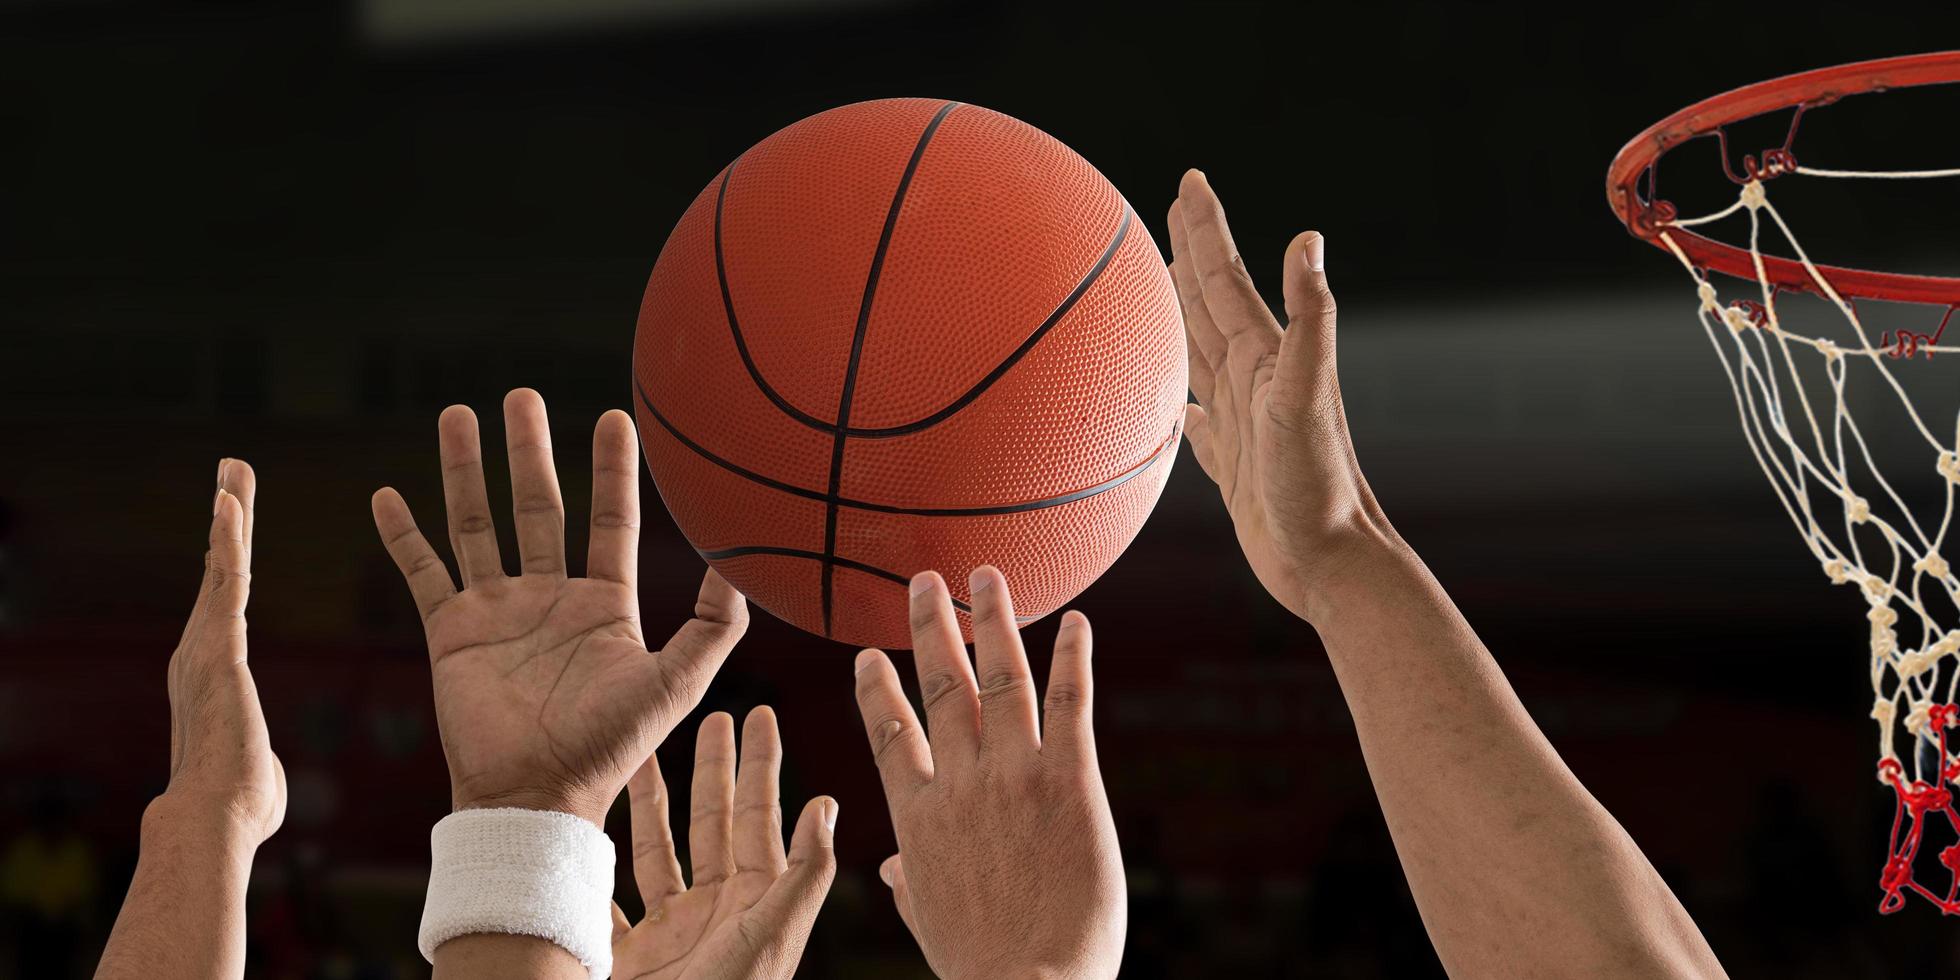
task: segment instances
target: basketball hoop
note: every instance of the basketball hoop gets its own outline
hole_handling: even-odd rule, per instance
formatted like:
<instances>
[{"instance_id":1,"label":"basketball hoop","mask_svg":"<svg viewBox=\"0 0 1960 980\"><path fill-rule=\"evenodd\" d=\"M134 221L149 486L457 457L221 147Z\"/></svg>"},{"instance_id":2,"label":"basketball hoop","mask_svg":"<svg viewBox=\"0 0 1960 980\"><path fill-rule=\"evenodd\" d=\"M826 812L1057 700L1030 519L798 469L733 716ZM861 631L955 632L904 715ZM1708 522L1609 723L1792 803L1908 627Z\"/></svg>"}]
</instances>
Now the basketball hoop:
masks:
<instances>
[{"instance_id":1,"label":"basketball hoop","mask_svg":"<svg viewBox=\"0 0 1960 980\"><path fill-rule=\"evenodd\" d=\"M1960 914L1960 843L1937 855L1949 878L1943 894L1915 880L1914 870L1929 823L1939 821L1960 837L1951 786L1960 783L1960 757L1948 749L1948 733L1960 716L1960 582L1946 558L1960 483L1960 418L1944 440L1928 427L1893 365L1960 352L1960 338L1943 337L1960 307L1960 279L1817 265L1805 252L1766 190L1783 177L1866 180L1960 178L1960 169L1876 171L1813 168L1800 161L1795 146L1807 114L1854 95L1960 81L1960 51L1875 60L1806 72L1739 88L1678 111L1632 139L1608 170L1608 202L1630 233L1672 254L1696 283L1699 321L1724 367L1749 449L1803 540L1832 583L1858 585L1868 607L1874 718L1879 726L1878 779L1893 791L1896 804L1878 911L1892 914L1917 893L1948 914ZM1928 448L1926 476L1936 476L1944 507L1924 525L1884 476L1846 398L1847 383L1870 372L1894 395ZM1721 145L1723 175L1738 188L1734 204L1710 214L1685 219L1658 191L1658 164L1666 154L1693 139L1713 136ZM1828 303L1856 341L1843 344L1790 329L1778 300L1793 293L1811 293ZM1728 126L1784 110L1792 115L1783 143L1731 162ZM1901 329L1873 341L1856 305L1859 299L1930 306L1921 329ZM1699 230L1732 217L1747 218L1747 246L1725 243ZM1711 278L1715 272L1755 285L1724 306ZM1788 255L1765 253L1765 226L1780 236ZM1814 405L1806 384L1828 387L1829 404ZM1812 497L1835 500L1828 526Z\"/></svg>"}]
</instances>

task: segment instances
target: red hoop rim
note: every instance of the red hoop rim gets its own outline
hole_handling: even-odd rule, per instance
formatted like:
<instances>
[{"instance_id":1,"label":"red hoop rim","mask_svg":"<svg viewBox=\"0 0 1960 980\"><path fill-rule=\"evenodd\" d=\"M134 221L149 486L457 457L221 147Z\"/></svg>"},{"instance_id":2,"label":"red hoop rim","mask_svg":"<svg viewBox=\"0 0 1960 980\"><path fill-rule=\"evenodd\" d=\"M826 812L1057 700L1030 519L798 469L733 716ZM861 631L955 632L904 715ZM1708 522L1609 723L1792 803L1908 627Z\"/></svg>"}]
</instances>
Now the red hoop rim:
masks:
<instances>
[{"instance_id":1,"label":"red hoop rim","mask_svg":"<svg viewBox=\"0 0 1960 980\"><path fill-rule=\"evenodd\" d=\"M1640 197L1638 182L1663 155L1689 140L1714 133L1732 123L1782 109L1811 108L1830 104L1845 96L1960 81L1960 50L1864 61L1803 72L1744 86L1688 106L1652 125L1629 142L1614 158L1607 176L1608 203L1631 234L1664 249L1659 233L1664 230L1698 268L1745 279L1756 279L1755 263L1748 251L1684 229L1664 226L1672 208L1664 200L1650 201ZM1960 306L1960 278L1926 276L1819 265L1817 269L1841 297ZM1763 254L1764 276L1773 285L1786 290L1817 292L1816 284L1800 261Z\"/></svg>"}]
</instances>

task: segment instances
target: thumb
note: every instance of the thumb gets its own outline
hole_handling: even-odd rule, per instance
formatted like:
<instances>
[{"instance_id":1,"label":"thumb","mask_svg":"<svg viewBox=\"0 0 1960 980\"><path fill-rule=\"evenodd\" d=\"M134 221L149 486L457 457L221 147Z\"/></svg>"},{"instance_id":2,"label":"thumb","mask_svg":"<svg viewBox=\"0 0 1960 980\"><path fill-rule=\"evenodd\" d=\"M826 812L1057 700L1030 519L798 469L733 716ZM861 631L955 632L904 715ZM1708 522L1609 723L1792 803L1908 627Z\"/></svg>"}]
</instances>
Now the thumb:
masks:
<instances>
[{"instance_id":1,"label":"thumb","mask_svg":"<svg viewBox=\"0 0 1960 980\"><path fill-rule=\"evenodd\" d=\"M742 915L753 926L749 934L759 938L758 958L753 975L791 976L836 873L833 834L839 805L830 797L819 797L806 804L795 826L786 868L759 901ZM775 969L761 970L765 964L775 964Z\"/></svg>"},{"instance_id":2,"label":"thumb","mask_svg":"<svg viewBox=\"0 0 1960 980\"><path fill-rule=\"evenodd\" d=\"M901 854L894 854L880 865L879 873L882 880L892 889L894 902L901 919L923 950L923 943L911 911L909 885L906 878Z\"/></svg>"},{"instance_id":3,"label":"thumb","mask_svg":"<svg viewBox=\"0 0 1960 980\"><path fill-rule=\"evenodd\" d=\"M1282 276L1284 305L1288 320L1275 371L1275 395L1301 399L1287 406L1291 410L1311 405L1323 386L1332 384L1335 359L1336 303L1325 276L1325 238L1317 231L1305 231L1295 237L1286 250Z\"/></svg>"},{"instance_id":4,"label":"thumb","mask_svg":"<svg viewBox=\"0 0 1960 980\"><path fill-rule=\"evenodd\" d=\"M611 903L611 913L612 925L611 942L616 948L631 930L632 925L616 901Z\"/></svg>"}]
</instances>

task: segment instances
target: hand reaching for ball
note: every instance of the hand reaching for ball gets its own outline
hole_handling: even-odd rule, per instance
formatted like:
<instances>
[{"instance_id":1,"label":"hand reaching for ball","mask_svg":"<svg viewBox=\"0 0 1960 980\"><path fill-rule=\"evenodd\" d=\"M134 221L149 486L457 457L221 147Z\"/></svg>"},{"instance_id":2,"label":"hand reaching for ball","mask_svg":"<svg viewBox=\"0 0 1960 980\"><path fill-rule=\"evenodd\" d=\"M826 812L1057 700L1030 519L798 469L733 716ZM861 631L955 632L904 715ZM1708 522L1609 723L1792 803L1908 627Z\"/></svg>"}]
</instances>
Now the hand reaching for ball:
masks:
<instances>
[{"instance_id":1,"label":"hand reaching for ball","mask_svg":"<svg viewBox=\"0 0 1960 980\"><path fill-rule=\"evenodd\" d=\"M1189 350L1190 389L1198 403L1186 407L1185 434L1202 469L1217 485L1231 515L1239 542L1260 582L1292 612L1310 620L1323 584L1366 546L1395 536L1359 468L1348 430L1335 363L1335 303L1324 272L1325 239L1316 232L1300 233L1285 252L1281 282L1289 324L1284 331L1269 312L1234 244L1221 203L1200 171L1186 173L1168 217L1173 258L1171 268L1182 308Z\"/></svg>"},{"instance_id":2,"label":"hand reaching for ball","mask_svg":"<svg viewBox=\"0 0 1960 980\"><path fill-rule=\"evenodd\" d=\"M976 657L969 665L945 582L934 572L912 579L910 603L915 658L931 741L902 693L897 672L880 650L865 650L857 659L857 699L888 801L900 851L880 868L900 913L938 977L951 979L1012 977L1104 978L1117 976L1126 930L1126 891L1115 827L1099 775L1090 712L1090 625L1079 612L1066 613L1059 628L1045 704L1039 706L1005 578L995 568L982 566L969 578Z\"/></svg>"},{"instance_id":3,"label":"hand reaching for ball","mask_svg":"<svg viewBox=\"0 0 1960 980\"><path fill-rule=\"evenodd\" d=\"M636 980L790 980L836 871L832 838L839 806L827 796L809 801L797 822L788 854L784 852L779 782L782 744L772 709L753 709L744 724L739 768L732 717L716 711L701 723L695 749L688 851L692 866L692 882L683 881L668 816L668 793L656 756L651 755L630 781L633 874L647 911L635 925L614 905L614 976Z\"/></svg>"},{"instance_id":4,"label":"hand reaching for ball","mask_svg":"<svg viewBox=\"0 0 1960 980\"><path fill-rule=\"evenodd\" d=\"M476 416L463 405L446 409L438 424L450 537L464 586L457 591L444 564L420 533L403 499L391 488L375 493L372 503L377 530L408 583L422 617L430 654L438 725L450 772L454 808L513 807L568 812L598 825L632 773L689 710L747 626L743 597L712 571L706 574L690 620L658 651L650 654L642 634L636 586L639 510L637 446L631 419L617 410L602 416L595 431L592 513L587 578L567 575L563 511L543 400L528 388L509 393L504 408L521 574L509 576L502 563L484 481Z\"/></svg>"}]
</instances>

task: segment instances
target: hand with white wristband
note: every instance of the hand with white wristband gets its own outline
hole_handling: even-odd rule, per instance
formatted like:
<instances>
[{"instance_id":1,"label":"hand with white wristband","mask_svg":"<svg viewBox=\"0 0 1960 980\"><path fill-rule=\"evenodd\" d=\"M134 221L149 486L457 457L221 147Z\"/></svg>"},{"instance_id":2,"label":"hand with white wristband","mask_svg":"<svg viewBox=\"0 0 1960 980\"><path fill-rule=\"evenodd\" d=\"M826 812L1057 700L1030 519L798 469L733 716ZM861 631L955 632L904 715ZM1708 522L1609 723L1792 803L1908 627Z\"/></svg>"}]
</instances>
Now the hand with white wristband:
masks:
<instances>
[{"instance_id":1,"label":"hand with white wristband","mask_svg":"<svg viewBox=\"0 0 1960 980\"><path fill-rule=\"evenodd\" d=\"M636 584L639 517L637 440L630 417L616 410L601 417L594 435L592 513L586 578L568 576L564 539L565 519L544 405L537 392L520 388L505 397L504 412L521 574L507 575L500 553L483 474L476 416L465 406L451 406L439 419L440 450L449 530L464 589L457 591L445 565L422 536L399 493L383 488L372 501L377 530L410 587L423 621L430 652L436 714L452 785L453 814L438 825L421 943L441 976L605 977L610 971L612 849L599 827L633 772L698 699L747 626L745 599L711 570L705 577L690 620L658 652L649 652L641 631Z\"/></svg>"},{"instance_id":2,"label":"hand with white wristband","mask_svg":"<svg viewBox=\"0 0 1960 980\"><path fill-rule=\"evenodd\" d=\"M759 706L745 720L738 770L733 720L727 713L711 713L699 727L692 778L689 844L693 883L684 883L668 816L668 793L655 756L650 756L628 783L631 807L633 873L647 913L636 926L615 905L613 950L616 976L640 980L787 980L792 976L836 869L832 840L838 809L836 801L822 796L807 803L796 825L788 855L784 853L779 782L782 746L773 711Z\"/></svg>"}]
</instances>

